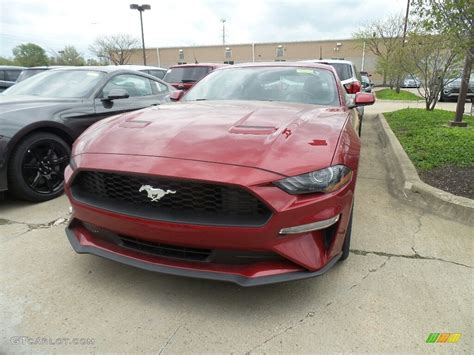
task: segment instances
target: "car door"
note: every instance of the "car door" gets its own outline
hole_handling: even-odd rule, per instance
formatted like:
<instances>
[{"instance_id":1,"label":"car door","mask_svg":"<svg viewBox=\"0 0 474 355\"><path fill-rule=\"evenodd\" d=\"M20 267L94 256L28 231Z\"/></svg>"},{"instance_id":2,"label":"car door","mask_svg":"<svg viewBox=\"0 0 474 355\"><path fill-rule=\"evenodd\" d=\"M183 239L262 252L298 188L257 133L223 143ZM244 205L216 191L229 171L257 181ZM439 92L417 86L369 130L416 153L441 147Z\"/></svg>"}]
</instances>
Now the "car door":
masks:
<instances>
[{"instance_id":1,"label":"car door","mask_svg":"<svg viewBox=\"0 0 474 355\"><path fill-rule=\"evenodd\" d=\"M127 73L112 76L99 93L94 102L97 115L101 118L124 112L136 110L151 106L157 105L169 101L169 90L167 86L157 81L135 74ZM112 89L121 89L126 90L129 95L128 98L109 100L106 99Z\"/></svg>"}]
</instances>

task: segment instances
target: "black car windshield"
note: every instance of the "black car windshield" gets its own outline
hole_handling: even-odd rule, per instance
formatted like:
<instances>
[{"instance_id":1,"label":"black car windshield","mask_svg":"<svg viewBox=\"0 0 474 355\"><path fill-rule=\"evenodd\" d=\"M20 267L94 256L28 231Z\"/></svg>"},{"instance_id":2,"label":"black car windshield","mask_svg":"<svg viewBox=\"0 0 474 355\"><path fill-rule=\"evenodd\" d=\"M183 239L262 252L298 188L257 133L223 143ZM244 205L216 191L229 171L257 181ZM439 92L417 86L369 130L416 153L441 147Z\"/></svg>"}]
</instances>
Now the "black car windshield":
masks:
<instances>
[{"instance_id":1,"label":"black car windshield","mask_svg":"<svg viewBox=\"0 0 474 355\"><path fill-rule=\"evenodd\" d=\"M90 70L50 70L34 76L15 85L2 93L5 96L30 95L51 98L83 98L90 94L91 91L107 73Z\"/></svg>"},{"instance_id":2,"label":"black car windshield","mask_svg":"<svg viewBox=\"0 0 474 355\"><path fill-rule=\"evenodd\" d=\"M196 82L200 80L210 72L213 68L202 66L198 67L182 67L170 68L164 77L163 80L169 83L177 83Z\"/></svg>"},{"instance_id":3,"label":"black car windshield","mask_svg":"<svg viewBox=\"0 0 474 355\"><path fill-rule=\"evenodd\" d=\"M184 98L185 101L216 100L245 100L268 101L279 101L334 106L340 106L337 86L334 75L328 70L306 67L255 67L231 68L214 71L193 87Z\"/></svg>"}]
</instances>

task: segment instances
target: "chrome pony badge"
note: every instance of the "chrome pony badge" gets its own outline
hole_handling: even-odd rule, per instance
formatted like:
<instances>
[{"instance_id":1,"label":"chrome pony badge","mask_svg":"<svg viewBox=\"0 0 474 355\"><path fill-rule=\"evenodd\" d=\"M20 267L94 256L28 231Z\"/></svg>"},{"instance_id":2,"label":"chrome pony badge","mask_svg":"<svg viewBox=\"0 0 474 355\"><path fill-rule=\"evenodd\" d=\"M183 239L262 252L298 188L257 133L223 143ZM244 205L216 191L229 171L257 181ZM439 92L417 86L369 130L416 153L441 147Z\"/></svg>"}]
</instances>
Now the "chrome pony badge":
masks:
<instances>
[{"instance_id":1,"label":"chrome pony badge","mask_svg":"<svg viewBox=\"0 0 474 355\"><path fill-rule=\"evenodd\" d=\"M147 193L147 197L153 202L159 201L161 198L168 194L175 194L176 192L177 191L169 190L165 190L167 191L157 188L155 188L150 185L142 185L139 190L139 192L146 191Z\"/></svg>"}]
</instances>

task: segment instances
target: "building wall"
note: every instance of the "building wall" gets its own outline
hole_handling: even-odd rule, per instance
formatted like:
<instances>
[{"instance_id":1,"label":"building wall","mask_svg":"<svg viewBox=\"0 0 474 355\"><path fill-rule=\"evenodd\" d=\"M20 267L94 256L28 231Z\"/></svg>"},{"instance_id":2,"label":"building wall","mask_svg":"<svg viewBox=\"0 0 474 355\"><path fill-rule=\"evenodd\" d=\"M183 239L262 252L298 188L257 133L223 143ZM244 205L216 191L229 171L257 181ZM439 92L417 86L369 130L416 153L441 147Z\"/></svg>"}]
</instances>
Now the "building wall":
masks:
<instances>
[{"instance_id":1,"label":"building wall","mask_svg":"<svg viewBox=\"0 0 474 355\"><path fill-rule=\"evenodd\" d=\"M363 43L357 40L350 39L346 40L309 41L295 42L284 42L245 44L232 44L205 46L146 48L147 64L167 68L178 63L181 49L184 56L183 62L188 63L201 62L222 63L229 60L235 63L256 62L271 62L277 60L294 61L314 59L323 58L336 58L350 60L355 64L357 70L361 70L363 47ZM376 56L366 49L364 70L372 74L372 80L377 84L381 83L382 77L375 73ZM143 64L142 50L137 50L132 56L129 64ZM280 45L283 50L283 56L277 57L277 50ZM231 58L225 58L226 47L231 50Z\"/></svg>"}]
</instances>

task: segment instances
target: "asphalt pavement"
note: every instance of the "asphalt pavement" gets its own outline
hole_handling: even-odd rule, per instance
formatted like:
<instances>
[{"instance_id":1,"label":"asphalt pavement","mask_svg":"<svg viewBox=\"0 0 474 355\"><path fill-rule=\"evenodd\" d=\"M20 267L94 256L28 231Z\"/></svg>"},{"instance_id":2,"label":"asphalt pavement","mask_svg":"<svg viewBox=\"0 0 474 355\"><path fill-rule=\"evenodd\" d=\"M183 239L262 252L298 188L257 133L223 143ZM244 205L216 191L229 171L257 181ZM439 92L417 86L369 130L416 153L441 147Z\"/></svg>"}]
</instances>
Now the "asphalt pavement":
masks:
<instances>
[{"instance_id":1,"label":"asphalt pavement","mask_svg":"<svg viewBox=\"0 0 474 355\"><path fill-rule=\"evenodd\" d=\"M471 353L473 348L473 227L434 215L428 208L419 209L397 189L387 162L391 159L379 137L374 113L389 110L396 104L380 102L366 110L362 140L363 146L356 194L352 249L350 257L319 278L252 288L243 288L232 284L168 276L144 271L89 255L78 255L73 252L64 232L69 206L65 196L42 204L29 204L8 199L0 202L0 353L27 352L150 352L159 354L186 353L323 353L346 352L393 353L458 352ZM435 332L462 333L459 343L426 344L427 335Z\"/></svg>"}]
</instances>

